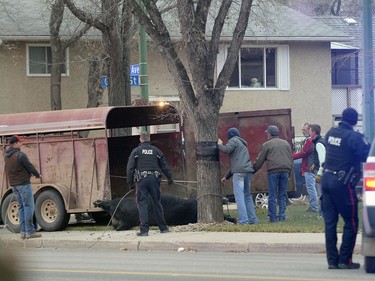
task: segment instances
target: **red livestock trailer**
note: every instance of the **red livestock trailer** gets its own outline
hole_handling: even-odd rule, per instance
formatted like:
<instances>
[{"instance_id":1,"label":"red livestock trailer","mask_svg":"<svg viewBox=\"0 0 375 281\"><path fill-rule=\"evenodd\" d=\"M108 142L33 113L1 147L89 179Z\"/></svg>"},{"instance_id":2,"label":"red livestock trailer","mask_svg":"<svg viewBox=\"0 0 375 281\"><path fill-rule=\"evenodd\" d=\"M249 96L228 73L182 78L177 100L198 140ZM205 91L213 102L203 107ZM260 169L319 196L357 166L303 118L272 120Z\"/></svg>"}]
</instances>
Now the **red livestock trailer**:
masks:
<instances>
[{"instance_id":1,"label":"red livestock trailer","mask_svg":"<svg viewBox=\"0 0 375 281\"><path fill-rule=\"evenodd\" d=\"M162 189L177 196L186 197L196 197L196 167L194 134L190 128L187 121L181 122L175 107L168 105L161 106L153 105L143 106L105 107L0 115L0 150L3 155L9 145L7 141L10 136L16 134L26 139L22 149L42 175L41 179L32 178L32 184L35 201L35 216L38 223L45 231L53 231L63 229L68 223L71 214L88 213L96 220L100 220L102 209L92 206L95 200L108 200L121 197L129 191L126 181L126 163L131 152L139 143L139 126L150 126L151 141L163 151L172 171L176 184L171 187L163 184ZM235 125L244 137L248 142L252 162L260 150L261 145L266 139L265 129L272 123L280 128L281 136L292 144L292 133L290 109L274 110L220 114L219 137L225 140L227 129ZM18 212L18 205L8 184L3 158L0 157L0 208L3 222L16 231L19 229ZM262 194L267 192L267 179L264 168L252 178L252 192ZM221 168L223 176L228 167L228 155L221 155ZM233 194L231 184L223 188L223 195ZM294 176L290 182L290 190L294 190Z\"/></svg>"}]
</instances>

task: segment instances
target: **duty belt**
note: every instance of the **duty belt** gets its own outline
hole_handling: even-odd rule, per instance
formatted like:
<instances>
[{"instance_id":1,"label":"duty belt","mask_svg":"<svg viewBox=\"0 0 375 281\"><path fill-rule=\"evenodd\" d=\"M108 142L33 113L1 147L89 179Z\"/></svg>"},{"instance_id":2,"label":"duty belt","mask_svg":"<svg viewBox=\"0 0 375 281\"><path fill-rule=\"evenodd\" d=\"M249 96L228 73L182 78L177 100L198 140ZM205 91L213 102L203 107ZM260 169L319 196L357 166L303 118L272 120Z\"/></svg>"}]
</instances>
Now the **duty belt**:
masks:
<instances>
[{"instance_id":1,"label":"duty belt","mask_svg":"<svg viewBox=\"0 0 375 281\"><path fill-rule=\"evenodd\" d=\"M140 172L141 177L144 178L145 178L149 175L155 175L155 177L159 177L160 173L161 172L155 171L144 171Z\"/></svg>"},{"instance_id":2,"label":"duty belt","mask_svg":"<svg viewBox=\"0 0 375 281\"><path fill-rule=\"evenodd\" d=\"M325 169L324 171L332 174L336 174L335 175L341 172L344 172L345 174L345 171L334 171L329 169Z\"/></svg>"},{"instance_id":3,"label":"duty belt","mask_svg":"<svg viewBox=\"0 0 375 281\"><path fill-rule=\"evenodd\" d=\"M324 172L330 173L336 175L337 175L338 179L339 180L343 179L347 173L347 172L342 170L338 171L334 171L329 169L325 169Z\"/></svg>"}]
</instances>

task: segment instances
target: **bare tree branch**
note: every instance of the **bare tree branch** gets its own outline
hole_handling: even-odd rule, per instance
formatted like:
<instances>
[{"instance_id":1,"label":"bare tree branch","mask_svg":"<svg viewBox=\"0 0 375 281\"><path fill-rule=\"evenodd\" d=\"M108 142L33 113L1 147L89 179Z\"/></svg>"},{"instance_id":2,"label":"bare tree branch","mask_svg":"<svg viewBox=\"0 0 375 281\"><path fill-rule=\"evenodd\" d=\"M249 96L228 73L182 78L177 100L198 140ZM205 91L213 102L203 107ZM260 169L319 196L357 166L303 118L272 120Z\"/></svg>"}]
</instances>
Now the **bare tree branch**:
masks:
<instances>
[{"instance_id":1,"label":"bare tree branch","mask_svg":"<svg viewBox=\"0 0 375 281\"><path fill-rule=\"evenodd\" d=\"M102 22L97 18L95 18L92 16L77 8L71 0L63 0L64 2L72 13L74 15L80 20L83 22L95 27L96 28L104 33L108 31L108 27Z\"/></svg>"}]
</instances>

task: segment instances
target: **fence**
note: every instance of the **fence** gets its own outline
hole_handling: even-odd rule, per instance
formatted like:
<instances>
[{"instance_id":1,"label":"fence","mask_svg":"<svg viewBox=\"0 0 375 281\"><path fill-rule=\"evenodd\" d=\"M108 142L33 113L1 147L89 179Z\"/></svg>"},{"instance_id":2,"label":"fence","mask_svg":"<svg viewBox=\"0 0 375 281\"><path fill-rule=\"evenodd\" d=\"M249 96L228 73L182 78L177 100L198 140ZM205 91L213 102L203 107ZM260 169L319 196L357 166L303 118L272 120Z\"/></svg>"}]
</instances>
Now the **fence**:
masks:
<instances>
[{"instance_id":1,"label":"fence","mask_svg":"<svg viewBox=\"0 0 375 281\"><path fill-rule=\"evenodd\" d=\"M356 129L362 132L362 113L363 109L362 94L362 90L361 86L355 86L349 85L351 86L332 86L331 94L332 102L332 125L336 125L341 120L341 116L342 112L345 108L350 107L356 109L359 114L359 120L357 125L355 129Z\"/></svg>"}]
</instances>

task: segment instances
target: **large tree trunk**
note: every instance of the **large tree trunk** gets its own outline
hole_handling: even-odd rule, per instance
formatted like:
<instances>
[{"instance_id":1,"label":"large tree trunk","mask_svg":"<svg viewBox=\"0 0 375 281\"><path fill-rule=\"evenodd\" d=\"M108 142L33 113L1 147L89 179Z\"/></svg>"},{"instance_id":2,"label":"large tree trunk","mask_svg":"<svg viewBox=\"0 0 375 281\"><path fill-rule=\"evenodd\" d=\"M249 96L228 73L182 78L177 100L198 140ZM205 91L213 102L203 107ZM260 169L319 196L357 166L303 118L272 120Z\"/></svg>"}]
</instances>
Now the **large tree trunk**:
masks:
<instances>
[{"instance_id":1,"label":"large tree trunk","mask_svg":"<svg viewBox=\"0 0 375 281\"><path fill-rule=\"evenodd\" d=\"M206 117L202 116L202 120L194 121L196 129L195 131L197 164L198 200L198 222L205 223L214 221L219 222L223 221L222 209L223 211L222 202L222 192L219 184L220 180L219 152L217 148L217 130L218 126L217 122L218 118L211 115Z\"/></svg>"},{"instance_id":2,"label":"large tree trunk","mask_svg":"<svg viewBox=\"0 0 375 281\"><path fill-rule=\"evenodd\" d=\"M109 106L121 106L125 105L125 75L123 69L123 52L121 36L120 32L121 28L121 20L118 9L120 0L107 0L102 2L104 19L103 21L107 27L107 31L103 33L103 41L106 53L108 55L109 67ZM130 78L127 82L129 83Z\"/></svg>"}]
</instances>

